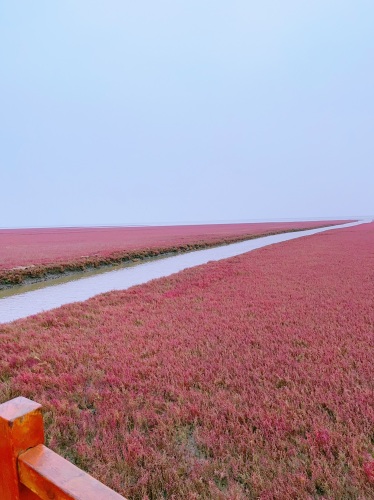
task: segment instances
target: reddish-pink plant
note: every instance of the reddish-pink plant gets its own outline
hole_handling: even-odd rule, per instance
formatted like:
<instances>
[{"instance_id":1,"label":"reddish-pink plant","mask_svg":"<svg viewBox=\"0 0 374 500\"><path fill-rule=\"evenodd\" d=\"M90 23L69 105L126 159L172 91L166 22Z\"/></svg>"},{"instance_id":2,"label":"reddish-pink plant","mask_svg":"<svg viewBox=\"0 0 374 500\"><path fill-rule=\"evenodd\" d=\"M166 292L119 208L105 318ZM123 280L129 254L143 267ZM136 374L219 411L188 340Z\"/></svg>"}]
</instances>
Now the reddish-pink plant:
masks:
<instances>
[{"instance_id":1,"label":"reddish-pink plant","mask_svg":"<svg viewBox=\"0 0 374 500\"><path fill-rule=\"evenodd\" d=\"M325 429L321 430L319 430L315 432L315 439L318 445L322 446L323 447L329 444L330 440L330 436L329 432Z\"/></svg>"},{"instance_id":2,"label":"reddish-pink plant","mask_svg":"<svg viewBox=\"0 0 374 500\"><path fill-rule=\"evenodd\" d=\"M374 483L374 460L373 458L369 456L369 458L365 462L363 466L364 471L368 480L373 483Z\"/></svg>"},{"instance_id":3,"label":"reddish-pink plant","mask_svg":"<svg viewBox=\"0 0 374 500\"><path fill-rule=\"evenodd\" d=\"M129 498L313 498L319 496L331 498L373 498L373 403L374 271L374 224L367 224L286 242L220 262L214 262L125 291L109 293L0 327L0 401L22 394L44 404L46 431L49 446Z\"/></svg>"}]
</instances>

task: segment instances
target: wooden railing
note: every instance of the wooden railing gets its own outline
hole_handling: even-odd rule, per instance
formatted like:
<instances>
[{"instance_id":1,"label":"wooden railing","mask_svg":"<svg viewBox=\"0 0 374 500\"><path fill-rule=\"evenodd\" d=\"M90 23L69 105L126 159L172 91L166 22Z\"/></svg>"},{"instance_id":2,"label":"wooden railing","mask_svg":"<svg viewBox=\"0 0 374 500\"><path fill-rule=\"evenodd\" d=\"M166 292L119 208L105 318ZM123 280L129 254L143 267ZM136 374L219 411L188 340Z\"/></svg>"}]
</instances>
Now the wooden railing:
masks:
<instances>
[{"instance_id":1,"label":"wooden railing","mask_svg":"<svg viewBox=\"0 0 374 500\"><path fill-rule=\"evenodd\" d=\"M0 500L35 500L39 499L52 500L123 500L124 498L48 448L44 444L44 430L41 409L41 405L23 397L18 397L0 405Z\"/></svg>"}]
</instances>

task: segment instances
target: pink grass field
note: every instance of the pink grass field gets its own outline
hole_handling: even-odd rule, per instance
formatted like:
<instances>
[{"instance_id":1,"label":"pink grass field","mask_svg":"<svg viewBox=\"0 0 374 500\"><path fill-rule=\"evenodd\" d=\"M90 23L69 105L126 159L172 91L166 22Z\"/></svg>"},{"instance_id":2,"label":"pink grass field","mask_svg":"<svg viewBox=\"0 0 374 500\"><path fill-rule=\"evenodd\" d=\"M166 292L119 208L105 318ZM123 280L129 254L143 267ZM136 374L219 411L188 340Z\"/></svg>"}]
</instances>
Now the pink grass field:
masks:
<instances>
[{"instance_id":1,"label":"pink grass field","mask_svg":"<svg viewBox=\"0 0 374 500\"><path fill-rule=\"evenodd\" d=\"M209 245L248 237L276 232L318 227L342 223L347 221L308 221L304 222L284 222L198 225L180 226L117 227L77 228L23 229L0 229L0 270L9 270L21 267L62 263L66 263L78 260L85 262L88 257L96 257L109 258L122 252L143 251L149 249L165 249L182 247L186 245Z\"/></svg>"},{"instance_id":2,"label":"pink grass field","mask_svg":"<svg viewBox=\"0 0 374 500\"><path fill-rule=\"evenodd\" d=\"M253 499L374 498L374 351L374 223L327 232L267 247L238 257L201 266L121 292L112 292L0 327L0 402L21 394L44 404L48 445L114 489L132 499L175 498Z\"/></svg>"}]
</instances>

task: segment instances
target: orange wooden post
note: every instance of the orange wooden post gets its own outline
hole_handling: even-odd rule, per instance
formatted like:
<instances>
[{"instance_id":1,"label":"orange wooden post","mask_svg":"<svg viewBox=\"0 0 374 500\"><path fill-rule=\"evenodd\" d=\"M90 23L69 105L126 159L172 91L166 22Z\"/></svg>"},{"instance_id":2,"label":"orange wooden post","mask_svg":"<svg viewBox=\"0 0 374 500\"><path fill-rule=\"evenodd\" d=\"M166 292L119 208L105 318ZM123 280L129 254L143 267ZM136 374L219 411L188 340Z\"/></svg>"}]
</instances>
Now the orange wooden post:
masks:
<instances>
[{"instance_id":1,"label":"orange wooden post","mask_svg":"<svg viewBox=\"0 0 374 500\"><path fill-rule=\"evenodd\" d=\"M38 498L19 483L18 468L17 462L20 453L32 447L44 443L44 436L43 421L41 411L41 405L23 397L18 397L0 405L0 500L16 500Z\"/></svg>"}]
</instances>

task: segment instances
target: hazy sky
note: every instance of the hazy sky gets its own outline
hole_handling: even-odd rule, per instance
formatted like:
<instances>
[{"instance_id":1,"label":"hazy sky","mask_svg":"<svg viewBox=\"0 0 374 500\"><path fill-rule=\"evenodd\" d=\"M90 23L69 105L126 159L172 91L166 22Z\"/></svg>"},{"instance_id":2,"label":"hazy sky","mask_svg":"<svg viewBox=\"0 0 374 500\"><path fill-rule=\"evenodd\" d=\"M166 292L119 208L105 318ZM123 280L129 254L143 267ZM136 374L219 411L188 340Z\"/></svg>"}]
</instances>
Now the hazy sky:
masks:
<instances>
[{"instance_id":1,"label":"hazy sky","mask_svg":"<svg viewBox=\"0 0 374 500\"><path fill-rule=\"evenodd\" d=\"M0 0L0 173L1 204L0 227L163 223L367 215L374 215L374 0L143 0L135 1L118 0Z\"/></svg>"}]
</instances>

